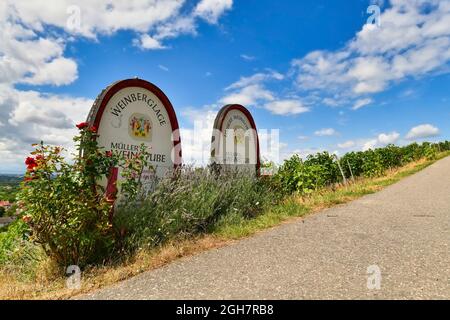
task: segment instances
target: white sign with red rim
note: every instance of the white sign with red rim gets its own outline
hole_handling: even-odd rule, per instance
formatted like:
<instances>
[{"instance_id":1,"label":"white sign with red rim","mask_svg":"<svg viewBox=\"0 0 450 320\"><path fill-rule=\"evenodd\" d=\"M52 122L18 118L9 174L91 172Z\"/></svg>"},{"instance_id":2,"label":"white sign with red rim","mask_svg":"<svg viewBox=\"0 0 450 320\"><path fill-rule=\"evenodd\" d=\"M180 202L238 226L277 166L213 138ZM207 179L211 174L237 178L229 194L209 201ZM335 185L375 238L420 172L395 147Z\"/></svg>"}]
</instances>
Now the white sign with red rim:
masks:
<instances>
[{"instance_id":1,"label":"white sign with red rim","mask_svg":"<svg viewBox=\"0 0 450 320\"><path fill-rule=\"evenodd\" d=\"M98 131L98 144L103 150L121 154L125 157L131 158L139 152L140 147L143 143L150 154L149 161L150 167L144 170L142 180L146 189L152 189L158 178L164 177L167 173L181 164L181 147L178 122L172 105L166 95L152 83L139 79L128 79L116 82L106 88L97 98L89 114L88 119L89 124L96 127ZM108 181L103 183L107 186L107 193L111 194L116 192L116 181L122 179L119 170L114 168Z\"/></svg>"},{"instance_id":2,"label":"white sign with red rim","mask_svg":"<svg viewBox=\"0 0 450 320\"><path fill-rule=\"evenodd\" d=\"M260 154L259 141L255 122L251 114L243 105L236 104L224 106L219 112L215 119L211 147L211 162L221 165L228 168L236 168L249 170L259 174L260 164Z\"/></svg>"}]
</instances>

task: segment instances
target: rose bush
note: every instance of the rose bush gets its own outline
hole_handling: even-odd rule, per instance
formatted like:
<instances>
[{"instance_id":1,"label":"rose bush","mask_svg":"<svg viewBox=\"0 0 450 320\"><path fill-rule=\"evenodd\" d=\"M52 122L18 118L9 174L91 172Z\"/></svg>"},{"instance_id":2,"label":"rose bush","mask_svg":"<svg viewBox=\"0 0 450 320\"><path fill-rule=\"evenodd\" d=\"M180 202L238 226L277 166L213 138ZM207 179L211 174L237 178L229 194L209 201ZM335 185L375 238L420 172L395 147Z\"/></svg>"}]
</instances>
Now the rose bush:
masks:
<instances>
[{"instance_id":1,"label":"rose bush","mask_svg":"<svg viewBox=\"0 0 450 320\"><path fill-rule=\"evenodd\" d=\"M27 223L31 231L30 239L35 242L41 244L47 255L63 266L75 264L81 266L91 263L101 262L113 249L115 244L115 239L111 221L111 215L114 203L115 194L108 194L100 182L108 178L113 167L123 168L127 179L117 187L124 190L124 196L131 197L136 194L139 184L135 181L141 172L147 155L144 147L137 158L125 160L112 152L104 152L97 145L97 129L86 123L81 123L77 125L81 133L74 138L78 152L73 162L68 162L62 154L64 150L59 147L47 146L42 143L35 145L35 149L25 161L27 170L22 187L18 195L18 203L23 221Z\"/></svg>"}]
</instances>

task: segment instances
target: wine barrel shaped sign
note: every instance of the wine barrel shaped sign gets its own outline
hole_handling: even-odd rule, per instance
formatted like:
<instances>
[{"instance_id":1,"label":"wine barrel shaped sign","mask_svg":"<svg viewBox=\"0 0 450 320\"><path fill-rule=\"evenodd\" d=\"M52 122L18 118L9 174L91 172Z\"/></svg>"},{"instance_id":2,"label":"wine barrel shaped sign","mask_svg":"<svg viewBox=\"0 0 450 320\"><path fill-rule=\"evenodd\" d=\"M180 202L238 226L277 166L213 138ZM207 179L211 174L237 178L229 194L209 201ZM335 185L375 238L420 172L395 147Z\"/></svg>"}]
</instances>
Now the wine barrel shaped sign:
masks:
<instances>
[{"instance_id":1,"label":"wine barrel shaped sign","mask_svg":"<svg viewBox=\"0 0 450 320\"><path fill-rule=\"evenodd\" d=\"M129 79L116 82L104 89L97 98L88 116L88 122L98 129L98 145L105 151L111 151L128 158L135 156L139 151L141 145L144 144L150 154L148 159L150 166L144 169L141 179L146 190L152 190L158 179L164 177L168 172L181 164L181 147L178 121L172 105L166 95L152 83L139 79ZM115 194L117 180L122 179L118 168L114 168L108 181L104 180L102 184L107 187L107 194Z\"/></svg>"},{"instance_id":2,"label":"wine barrel shaped sign","mask_svg":"<svg viewBox=\"0 0 450 320\"><path fill-rule=\"evenodd\" d=\"M244 106L237 104L224 106L219 112L215 119L211 147L211 162L222 166L223 168L230 169L246 170L254 174L259 174L260 164L260 154L259 141L256 126L253 118L249 111Z\"/></svg>"}]
</instances>

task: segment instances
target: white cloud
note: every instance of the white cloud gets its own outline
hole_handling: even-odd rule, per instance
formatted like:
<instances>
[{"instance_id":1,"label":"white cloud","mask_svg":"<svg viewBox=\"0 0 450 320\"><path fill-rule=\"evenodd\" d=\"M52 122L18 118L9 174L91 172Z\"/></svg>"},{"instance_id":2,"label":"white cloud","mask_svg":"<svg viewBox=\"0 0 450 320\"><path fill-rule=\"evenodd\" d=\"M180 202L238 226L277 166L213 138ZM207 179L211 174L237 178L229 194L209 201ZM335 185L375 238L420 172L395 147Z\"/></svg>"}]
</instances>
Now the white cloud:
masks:
<instances>
[{"instance_id":1,"label":"white cloud","mask_svg":"<svg viewBox=\"0 0 450 320\"><path fill-rule=\"evenodd\" d=\"M364 138L349 140L337 144L338 149L345 149L345 151L361 151L359 150L365 151L369 149L373 149L386 146L390 144L395 144L400 140L400 135L397 131L393 131L388 133L380 133L374 137L368 138Z\"/></svg>"},{"instance_id":2,"label":"white cloud","mask_svg":"<svg viewBox=\"0 0 450 320\"><path fill-rule=\"evenodd\" d=\"M373 99L369 98L364 98L366 99L359 99L356 101L355 102L352 108L352 110L357 110L363 107L372 103L373 103Z\"/></svg>"},{"instance_id":3,"label":"white cloud","mask_svg":"<svg viewBox=\"0 0 450 320\"><path fill-rule=\"evenodd\" d=\"M142 48L143 49L148 49L152 50L165 49L167 48L158 40L152 37L147 34L144 34L139 37L139 39L134 39L133 44Z\"/></svg>"},{"instance_id":4,"label":"white cloud","mask_svg":"<svg viewBox=\"0 0 450 320\"><path fill-rule=\"evenodd\" d=\"M296 82L298 89L310 95L320 93L325 104L332 105L340 105L349 100L356 105L361 96L378 93L405 79L421 77L438 72L449 72L448 65L450 61L450 8L449 1L419 0L414 1L400 0L392 0L391 5L386 7L381 16L381 27L366 24L344 47L335 51L314 51L299 59L292 60L292 72L296 77ZM337 93L341 94L338 100L334 97Z\"/></svg>"},{"instance_id":5,"label":"white cloud","mask_svg":"<svg viewBox=\"0 0 450 320\"><path fill-rule=\"evenodd\" d=\"M182 113L183 117L188 120L190 127L185 127L180 129L182 137L183 159L184 163L190 165L199 166L208 164L210 160L211 148L211 140L213 131L213 125L219 109L219 105L214 104L197 108L185 108ZM279 164L280 158L288 145L279 141L279 130L275 129L271 129L257 128L258 133L261 157L265 161L273 161Z\"/></svg>"},{"instance_id":6,"label":"white cloud","mask_svg":"<svg viewBox=\"0 0 450 320\"><path fill-rule=\"evenodd\" d=\"M161 45L162 48L168 48L160 43L164 40L177 37L184 34L197 35L196 26L196 21L194 17L190 15L187 16L178 16L165 22L161 24L156 27L154 33L151 38Z\"/></svg>"},{"instance_id":7,"label":"white cloud","mask_svg":"<svg viewBox=\"0 0 450 320\"><path fill-rule=\"evenodd\" d=\"M231 8L233 1L199 1L194 8L184 0L142 0L122 1L100 0L80 0L76 1L66 0L51 1L37 0L1 0L0 5L0 155L2 159L2 171L8 168L23 169L18 164L30 149L29 145L42 139L47 143L63 145L69 149L73 148L72 137L76 132L74 124L85 119L92 104L92 99L44 93L31 90L22 91L15 88L16 84L61 86L73 83L78 77L77 61L65 54L67 44L81 37L96 41L99 35L111 35L123 30L130 31L136 34L133 44L145 49L166 49L165 40L184 34L195 35L199 19L203 19L210 23L216 23L222 14Z\"/></svg>"},{"instance_id":8,"label":"white cloud","mask_svg":"<svg viewBox=\"0 0 450 320\"><path fill-rule=\"evenodd\" d=\"M219 100L220 103L225 104L232 104L237 103L246 106L261 106L272 113L278 115L290 115L303 113L309 111L309 108L303 104L304 103L297 98L293 99L292 97L286 99L277 97L274 93L266 88L266 83L272 81L280 81L285 79L285 76L273 70L268 70L266 73L260 72L248 77L242 77L237 81L225 88L225 90L230 92Z\"/></svg>"},{"instance_id":9,"label":"white cloud","mask_svg":"<svg viewBox=\"0 0 450 320\"><path fill-rule=\"evenodd\" d=\"M315 135L318 136L322 137L323 136L333 136L338 134L338 133L335 129L331 128L325 128L314 132Z\"/></svg>"},{"instance_id":10,"label":"white cloud","mask_svg":"<svg viewBox=\"0 0 450 320\"><path fill-rule=\"evenodd\" d=\"M77 71L77 65L74 60L62 57L58 57L45 64L40 68L38 72L34 73L32 77L26 77L23 82L25 83L34 85L51 84L58 86L65 85L69 84L76 80L78 76Z\"/></svg>"},{"instance_id":11,"label":"white cloud","mask_svg":"<svg viewBox=\"0 0 450 320\"><path fill-rule=\"evenodd\" d=\"M377 143L378 143L377 139L371 139L367 141L363 144L362 149L364 151L366 151L370 149L375 149L377 147Z\"/></svg>"},{"instance_id":12,"label":"white cloud","mask_svg":"<svg viewBox=\"0 0 450 320\"><path fill-rule=\"evenodd\" d=\"M45 38L37 36L33 30L27 29L20 25L0 20L0 28L2 31L0 34L0 83L12 84L19 83L24 83L36 85L48 84L59 85L63 85L73 82L77 77L77 66L74 60L62 56L66 45L62 41L51 37Z\"/></svg>"},{"instance_id":13,"label":"white cloud","mask_svg":"<svg viewBox=\"0 0 450 320\"><path fill-rule=\"evenodd\" d=\"M194 10L194 14L204 19L210 23L217 23L218 18L226 11L231 9L233 4L233 0L201 0L197 5Z\"/></svg>"},{"instance_id":14,"label":"white cloud","mask_svg":"<svg viewBox=\"0 0 450 320\"><path fill-rule=\"evenodd\" d=\"M56 2L52 2L41 0L3 0L0 15L0 28L7 31L13 26L16 29L13 34L5 31L0 37L8 37L8 42L14 44L12 40L17 40L21 37L32 38L38 38L37 34L46 31L48 27L56 27L53 38L47 35L43 40L48 40L53 42L58 38L66 39L70 36L79 36L97 40L98 35L111 35L121 30L129 30L135 32L139 36L132 42L144 49L162 49L167 47L161 42L166 39L173 38L183 34L196 34L198 20L203 19L210 23L216 23L222 14L232 8L232 0L200 0L192 10L185 0L145 0L123 1L97 0L80 0L75 3L70 0L60 0ZM37 51L37 55L42 51Z\"/></svg>"},{"instance_id":15,"label":"white cloud","mask_svg":"<svg viewBox=\"0 0 450 320\"><path fill-rule=\"evenodd\" d=\"M6 0L6 4L7 11L26 25L35 30L42 31L46 25L52 25L63 29L68 33L81 35L87 37L95 38L97 34L111 34L121 30L132 30L140 32L147 32L154 26L178 14L184 2L183 0L154 0L146 1L142 0L132 1L88 0L79 0L75 2L70 0L59 0L55 2L51 2L43 0ZM76 24L79 12L79 25Z\"/></svg>"},{"instance_id":16,"label":"white cloud","mask_svg":"<svg viewBox=\"0 0 450 320\"><path fill-rule=\"evenodd\" d=\"M277 80L279 81L284 79L283 75L275 71L271 71L267 73L257 73L251 76L247 77L241 77L238 81L233 83L224 90L230 90L244 88L251 85L259 84L266 81L273 80Z\"/></svg>"},{"instance_id":17,"label":"white cloud","mask_svg":"<svg viewBox=\"0 0 450 320\"><path fill-rule=\"evenodd\" d=\"M75 124L85 120L90 108L93 103L93 99L79 98L75 98L67 96L44 94L34 91L22 91L14 89L8 86L0 86L0 119L7 119L0 128L0 144L3 146L0 149L0 156L2 159L2 170L10 169L15 171L22 170L22 165L23 159L31 149L31 144L36 143L42 140L49 144L60 145L71 151L74 149L72 138L77 132Z\"/></svg>"},{"instance_id":18,"label":"white cloud","mask_svg":"<svg viewBox=\"0 0 450 320\"><path fill-rule=\"evenodd\" d=\"M253 61L255 58L256 57L245 54L241 54L241 58L247 61Z\"/></svg>"},{"instance_id":19,"label":"white cloud","mask_svg":"<svg viewBox=\"0 0 450 320\"><path fill-rule=\"evenodd\" d=\"M308 107L305 107L301 101L297 100L276 100L278 101L274 101L264 104L264 108L268 110L272 113L278 115L292 115L304 113L310 111Z\"/></svg>"},{"instance_id":20,"label":"white cloud","mask_svg":"<svg viewBox=\"0 0 450 320\"><path fill-rule=\"evenodd\" d=\"M170 71L169 70L169 68L163 65L158 65L158 68L166 72Z\"/></svg>"},{"instance_id":21,"label":"white cloud","mask_svg":"<svg viewBox=\"0 0 450 320\"><path fill-rule=\"evenodd\" d=\"M215 104L210 106L205 106L201 108L186 108L181 114L189 121L193 128L181 128L180 131L182 138L183 158L183 162L188 165L203 166L208 164L210 159L212 131L215 118L219 109Z\"/></svg>"},{"instance_id":22,"label":"white cloud","mask_svg":"<svg viewBox=\"0 0 450 320\"><path fill-rule=\"evenodd\" d=\"M385 145L392 144L398 141L400 135L399 133L394 131L394 132L387 134L383 133L378 136L378 141L380 145Z\"/></svg>"},{"instance_id":23,"label":"white cloud","mask_svg":"<svg viewBox=\"0 0 450 320\"><path fill-rule=\"evenodd\" d=\"M255 105L259 102L264 101L272 101L275 99L273 93L265 88L261 85L257 84L253 84L245 87L236 92L227 95L220 100L221 103L226 104L241 104L245 106L251 106Z\"/></svg>"},{"instance_id":24,"label":"white cloud","mask_svg":"<svg viewBox=\"0 0 450 320\"><path fill-rule=\"evenodd\" d=\"M354 147L356 145L355 141L351 140L348 140L348 141L338 144L338 147L341 149L346 149Z\"/></svg>"},{"instance_id":25,"label":"white cloud","mask_svg":"<svg viewBox=\"0 0 450 320\"><path fill-rule=\"evenodd\" d=\"M313 155L326 150L322 148L304 148L302 149L296 149L284 152L281 157L283 160L291 158L293 155L297 155L301 157L302 159L306 159L309 155Z\"/></svg>"},{"instance_id":26,"label":"white cloud","mask_svg":"<svg viewBox=\"0 0 450 320\"><path fill-rule=\"evenodd\" d=\"M328 97L327 97L322 100L322 101L325 105L333 107L336 107L340 105L340 101L339 100Z\"/></svg>"},{"instance_id":27,"label":"white cloud","mask_svg":"<svg viewBox=\"0 0 450 320\"><path fill-rule=\"evenodd\" d=\"M362 150L365 151L370 149L374 149L379 147L383 147L389 144L393 144L397 142L400 137L399 133L395 131L394 131L390 133L383 133L379 134L376 138L365 141L362 145Z\"/></svg>"},{"instance_id":28,"label":"white cloud","mask_svg":"<svg viewBox=\"0 0 450 320\"><path fill-rule=\"evenodd\" d=\"M419 139L424 138L434 137L439 136L440 132L438 128L430 124L424 124L411 128L411 129L407 134L405 138L409 140Z\"/></svg>"}]
</instances>

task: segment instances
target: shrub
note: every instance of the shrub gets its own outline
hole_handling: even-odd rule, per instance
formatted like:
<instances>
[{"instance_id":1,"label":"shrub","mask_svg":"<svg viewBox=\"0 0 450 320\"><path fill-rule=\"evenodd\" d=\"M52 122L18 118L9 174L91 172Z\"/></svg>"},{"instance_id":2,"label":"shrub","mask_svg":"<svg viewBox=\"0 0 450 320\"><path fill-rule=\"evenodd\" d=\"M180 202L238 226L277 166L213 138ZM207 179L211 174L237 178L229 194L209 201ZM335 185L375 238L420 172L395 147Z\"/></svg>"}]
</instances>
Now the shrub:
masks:
<instances>
[{"instance_id":1,"label":"shrub","mask_svg":"<svg viewBox=\"0 0 450 320\"><path fill-rule=\"evenodd\" d=\"M331 184L336 182L340 180L341 176L338 165L337 165L335 156L326 152L321 152L323 153L318 153L314 155L309 155L305 162L305 166L316 166L317 181L316 184L318 186L323 186Z\"/></svg>"},{"instance_id":2,"label":"shrub","mask_svg":"<svg viewBox=\"0 0 450 320\"><path fill-rule=\"evenodd\" d=\"M289 159L285 160L283 164L279 169L277 175L275 176L275 180L282 190L288 193L292 193L298 190L299 184L299 180L300 176L297 173L301 168L303 166L303 162L299 155L295 154Z\"/></svg>"},{"instance_id":3,"label":"shrub","mask_svg":"<svg viewBox=\"0 0 450 320\"><path fill-rule=\"evenodd\" d=\"M416 143L411 144L403 147L399 147L391 144L383 148L378 148L374 150L370 149L366 151L354 152L350 152L344 155L339 161L346 178L363 176L366 177L375 177L383 175L386 170L395 168L420 159L424 158L432 160L437 158L438 152L450 150L450 141L443 142L434 144L425 142L420 145ZM297 192L301 194L308 194L319 188L336 183L341 181L341 175L335 158L326 152L308 156L305 162L298 155L294 155L289 159L284 162L274 180L287 193Z\"/></svg>"},{"instance_id":4,"label":"shrub","mask_svg":"<svg viewBox=\"0 0 450 320\"><path fill-rule=\"evenodd\" d=\"M437 159L438 150L437 145L434 145L430 143L424 143L422 147L423 147L423 155L429 160L433 160Z\"/></svg>"},{"instance_id":5,"label":"shrub","mask_svg":"<svg viewBox=\"0 0 450 320\"><path fill-rule=\"evenodd\" d=\"M366 177L375 177L380 176L384 173L384 169L380 153L374 150L370 149L363 153L363 160L362 167L363 175Z\"/></svg>"},{"instance_id":6,"label":"shrub","mask_svg":"<svg viewBox=\"0 0 450 320\"><path fill-rule=\"evenodd\" d=\"M294 155L290 159L286 160L279 170L275 178L275 179L284 191L288 193L297 192L301 194L308 194L327 185L340 181L340 175L337 163L335 162L335 158L327 152L323 152L315 155L308 156L307 160L303 161L298 155Z\"/></svg>"},{"instance_id":7,"label":"shrub","mask_svg":"<svg viewBox=\"0 0 450 320\"><path fill-rule=\"evenodd\" d=\"M269 204L275 202L278 194L272 187L268 179L259 179L253 176L236 172L222 172L218 174L208 169L195 169L188 167L183 167L178 170L174 176L170 176L160 181L155 191L138 202L130 202L119 208L115 220L115 226L125 234L123 246L128 250L133 250L143 246L155 246L171 238L180 236L184 237L210 231L215 228L218 221L226 216L237 215L245 219L257 216Z\"/></svg>"},{"instance_id":8,"label":"shrub","mask_svg":"<svg viewBox=\"0 0 450 320\"><path fill-rule=\"evenodd\" d=\"M103 178L108 177L111 168L119 165L124 161L114 154L101 152L97 145L95 128L90 127L85 123L78 125L81 134L75 137L78 153L73 163L68 163L61 154L62 148L41 145L35 145L36 149L26 161L27 171L22 187L18 195L18 204L23 216L23 220L29 224L31 231L31 240L41 245L45 252L60 265L65 266L74 264L82 266L89 263L99 262L111 251L114 245L114 240L110 218L112 207L111 195L105 194L104 189L98 182ZM125 162L126 170L131 171L141 168L135 165L137 160ZM124 189L130 194L135 186L134 181Z\"/></svg>"},{"instance_id":9,"label":"shrub","mask_svg":"<svg viewBox=\"0 0 450 320\"><path fill-rule=\"evenodd\" d=\"M383 148L375 149L379 156L382 168L387 169L395 168L401 166L402 164L402 153L401 148L396 146L392 144L389 144L389 145Z\"/></svg>"},{"instance_id":10,"label":"shrub","mask_svg":"<svg viewBox=\"0 0 450 320\"><path fill-rule=\"evenodd\" d=\"M3 270L15 273L23 277L25 276L29 278L34 276L34 272L38 263L43 257L41 249L29 241L29 236L30 230L27 224L20 220L16 220L8 226L6 232L0 232L0 266Z\"/></svg>"}]
</instances>

